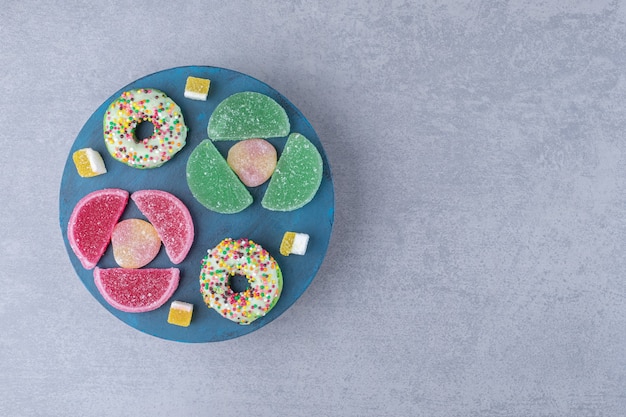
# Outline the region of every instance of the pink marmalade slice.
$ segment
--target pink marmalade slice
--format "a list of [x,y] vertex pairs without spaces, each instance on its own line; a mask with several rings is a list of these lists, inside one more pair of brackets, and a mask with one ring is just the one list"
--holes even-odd
[[146,217],[155,228],[164,245],[166,252],[172,263],[177,264],[181,263],[187,255],[192,245],[194,237],[194,225],[189,211],[183,202],[173,195],[167,192],[159,190],[141,190],[133,193],[131,198],[136,204],[139,209]]
[[115,268],[106,269],[94,268],[94,282],[100,293],[109,304],[118,310],[131,313],[138,313],[151,311],[160,307],[171,297],[178,286],[180,274],[178,268],[160,269],[137,269]]
[[103,189],[91,193],[82,198],[74,208],[69,220],[67,232],[70,245],[76,255],[85,269],[93,269],[108,247],[114,227],[122,214],[127,204],[129,196],[127,191],[119,189]]

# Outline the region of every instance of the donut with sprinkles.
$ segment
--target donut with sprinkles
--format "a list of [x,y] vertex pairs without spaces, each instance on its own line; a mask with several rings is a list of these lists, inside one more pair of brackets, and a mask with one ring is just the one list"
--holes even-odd
[[[185,146],[188,129],[179,106],[163,92],[155,89],[146,88],[126,91],[109,105],[106,111],[103,122],[104,138],[106,146],[110,154],[117,160],[131,167],[142,169],[159,167],[169,160]],[[135,131],[138,125],[143,122],[149,122],[153,125],[154,131],[152,135],[141,140],[137,138]]]
[[[250,324],[255,320],[266,315],[274,306],[280,297],[283,282],[280,268],[269,252],[253,241],[245,238],[235,240],[227,237],[215,247],[209,250],[202,262],[200,277],[200,290],[204,300],[208,307],[212,308],[225,318],[243,325]],[[236,274],[247,278],[250,287],[240,292],[235,292],[230,285],[230,278]]]

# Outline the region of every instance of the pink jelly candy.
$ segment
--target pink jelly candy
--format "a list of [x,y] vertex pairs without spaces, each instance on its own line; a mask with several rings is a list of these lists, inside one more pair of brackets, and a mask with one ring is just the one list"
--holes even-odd
[[105,269],[94,268],[94,283],[103,297],[110,305],[119,310],[131,313],[140,313],[154,310],[160,307],[173,295],[179,284],[180,272],[177,268],[161,269],[154,268],[142,269],[112,268]]
[[230,148],[227,158],[227,162],[243,183],[249,187],[254,187],[262,184],[268,180],[274,172],[277,162],[277,154],[276,150],[271,143],[263,139],[250,139],[238,142]]
[[113,229],[126,207],[129,195],[127,191],[119,189],[103,189],[91,193],[82,198],[74,208],[68,223],[67,231],[69,244],[85,269],[93,269],[96,265],[108,247]]
[[128,219],[118,223],[114,229],[111,238],[114,258],[118,265],[124,268],[140,268],[146,265],[156,257],[160,249],[161,241],[154,227],[149,223],[140,219]]
[[152,223],[164,245],[166,252],[172,263],[177,264],[181,263],[187,255],[192,245],[194,238],[194,226],[190,212],[183,202],[175,196],[167,192],[159,190],[141,190],[133,193],[131,197],[143,215]]

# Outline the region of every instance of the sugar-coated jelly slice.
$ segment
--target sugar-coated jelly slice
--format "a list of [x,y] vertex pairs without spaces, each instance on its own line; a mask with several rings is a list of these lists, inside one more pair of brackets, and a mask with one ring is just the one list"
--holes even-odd
[[261,203],[266,209],[277,211],[291,211],[302,207],[313,199],[321,183],[323,171],[323,164],[321,156],[316,147],[304,136],[298,133],[294,133],[289,136]]
[[290,125],[288,117],[284,109],[274,99],[262,94],[248,91],[234,94],[222,101],[216,108],[210,118],[207,129],[209,138],[213,140],[239,140],[253,138],[262,138],[283,137],[289,135]]
[[190,212],[186,206],[182,201],[172,194],[161,190],[141,190],[132,193],[131,198],[135,203],[141,212],[150,222],[156,230],[165,248],[167,255],[174,264],[179,264],[185,259],[193,243],[194,237],[194,225]]
[[253,200],[252,196],[230,167],[224,158],[210,140],[204,140],[194,150],[187,161],[186,172],[187,182],[192,195],[203,205],[210,210],[220,213],[229,214],[240,212],[251,204]]
[[132,313],[140,313],[154,310],[162,306],[173,294],[179,285],[180,277],[180,272],[178,268],[160,269],[153,268],[143,269],[111,268],[103,269],[96,267],[94,271],[94,282],[101,295],[111,306],[121,311]]
[[112,232],[127,204],[129,196],[127,191],[120,189],[103,189],[92,192],[81,199],[74,208],[68,223],[67,232],[69,242],[72,249],[85,269],[93,269],[103,255],[109,244]]

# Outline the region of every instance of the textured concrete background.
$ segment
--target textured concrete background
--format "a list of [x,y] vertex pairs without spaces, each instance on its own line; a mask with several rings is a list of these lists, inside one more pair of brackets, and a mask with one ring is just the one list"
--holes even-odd
[[[0,416],[282,415],[289,416],[626,416],[626,126],[626,5],[616,1],[426,1],[421,5],[401,1],[255,2],[102,2],[85,7],[78,2],[4,1],[0,13],[0,120],[2,142],[0,228]],[[227,67],[260,78],[285,95],[309,118],[323,143],[333,169],[336,194],[335,229],[327,258],[311,287],[287,313],[255,333],[220,344],[188,345],[159,340],[134,330],[111,316],[90,296],[73,271],[64,248],[58,223],[58,196],[62,169],[74,138],[93,111],[116,90],[139,77],[162,69],[191,64]]]

